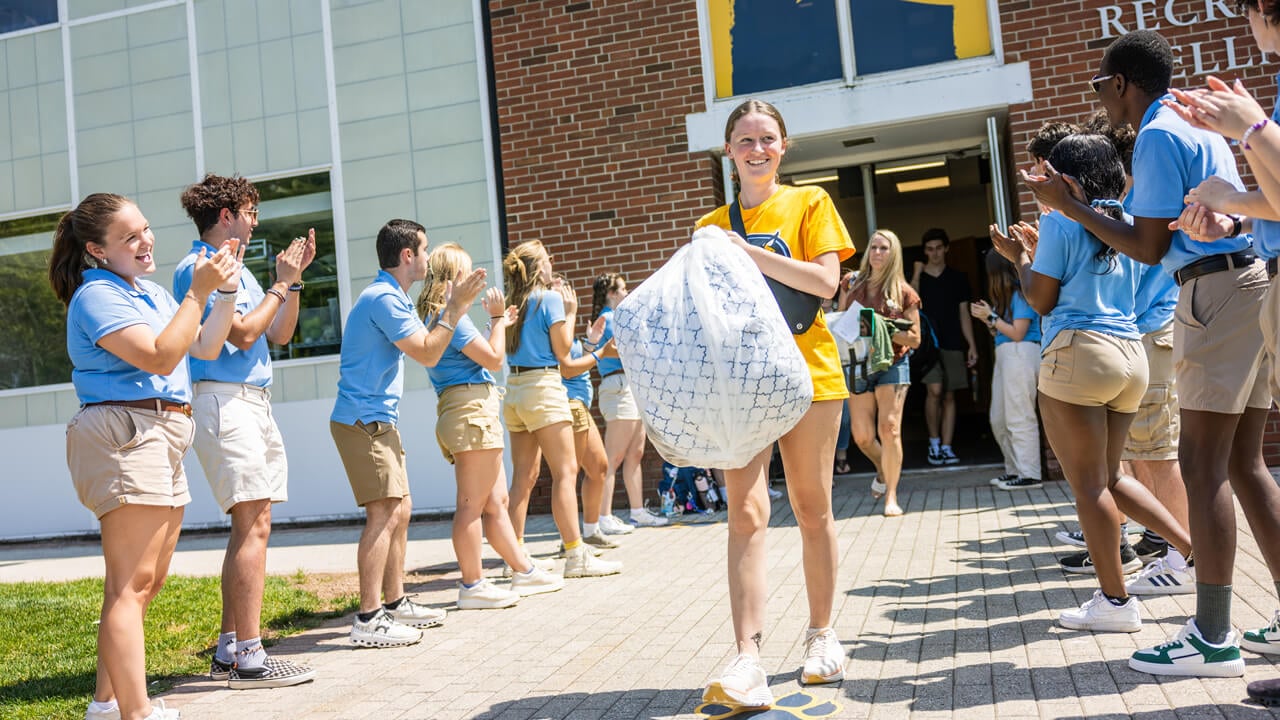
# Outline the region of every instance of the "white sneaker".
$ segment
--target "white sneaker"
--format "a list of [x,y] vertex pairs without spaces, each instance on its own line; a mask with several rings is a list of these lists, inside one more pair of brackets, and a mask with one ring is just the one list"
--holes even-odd
[[539,594],[555,592],[563,588],[565,579],[559,575],[550,573],[534,566],[528,573],[515,573],[512,578],[511,585],[511,590],[522,597]]
[[620,573],[622,569],[622,563],[618,561],[611,561],[597,558],[582,544],[567,553],[564,575],[565,578],[572,578],[605,576]]
[[[533,566],[541,570],[548,572],[553,572],[556,568],[556,561],[551,558],[535,558],[526,552],[526,560]],[[513,570],[510,565],[504,563],[502,574],[502,578],[510,578],[513,574]]]
[[[151,701],[152,711],[149,715],[145,716],[144,720],[180,720],[180,714],[179,710],[166,708],[164,701],[160,699],[154,699]],[[119,717],[118,710],[117,711],[117,717]]]
[[1098,589],[1091,598],[1077,609],[1063,610],[1059,616],[1059,624],[1066,628],[1082,630],[1120,632],[1138,632],[1141,628],[1141,619],[1138,601],[1130,596],[1124,605],[1116,606]]
[[362,622],[358,616],[354,618],[350,636],[351,642],[356,645],[368,647],[393,647],[414,644],[422,639],[423,631],[399,623],[383,608],[379,608],[375,616],[366,622]]
[[729,665],[717,680],[711,682],[704,691],[703,701],[752,708],[768,708],[775,702],[768,683],[768,677],[759,663],[758,658],[746,655],[738,655]]
[[1239,677],[1244,675],[1245,664],[1240,654],[1238,635],[1234,630],[1229,631],[1221,644],[1210,644],[1200,633],[1193,617],[1168,643],[1135,652],[1131,657],[1129,663],[1130,668],[1142,672],[1159,675],[1206,677]]
[[120,720],[121,716],[118,704],[106,710],[95,709],[93,700],[87,708],[85,714],[85,720]]
[[658,527],[668,525],[668,519],[652,513],[646,509],[634,509],[630,511],[630,515],[631,523],[638,527]]
[[1189,594],[1196,592],[1194,568],[1185,567],[1181,570],[1173,567],[1166,557],[1160,557],[1151,562],[1136,576],[1126,584],[1127,592],[1134,595],[1166,595]]
[[834,631],[830,628],[818,630],[811,628],[806,631],[806,641],[805,658],[800,677],[801,684],[821,684],[843,681],[845,673],[845,656],[843,648]]
[[396,609],[388,611],[396,622],[413,628],[426,628],[440,625],[444,622],[446,615],[446,610],[434,608],[414,603],[407,595]]
[[[458,582],[458,597],[457,605],[460,610],[498,609],[510,607],[519,602],[521,596],[512,590],[506,589],[498,586],[486,579],[482,579],[479,583],[470,588],[465,587],[462,583]],[[535,567],[534,572],[539,572]],[[521,575],[516,573],[516,578]]]
[[1260,629],[1252,631],[1245,631],[1241,640],[1241,646],[1254,652],[1264,654],[1280,654],[1280,611],[1276,611],[1270,624]]
[[623,535],[632,533],[635,529],[630,525],[625,523],[615,516],[611,515],[602,515],[599,520],[600,530],[608,535]]

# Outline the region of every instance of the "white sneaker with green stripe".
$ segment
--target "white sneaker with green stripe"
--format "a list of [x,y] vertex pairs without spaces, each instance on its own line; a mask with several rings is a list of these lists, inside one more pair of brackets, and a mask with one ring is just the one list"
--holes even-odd
[[1280,609],[1275,614],[1269,626],[1257,630],[1244,632],[1241,642],[1242,647],[1251,651],[1264,654],[1280,654]]
[[1237,634],[1232,629],[1222,644],[1212,644],[1205,640],[1192,618],[1169,642],[1136,652],[1130,658],[1129,665],[1132,669],[1149,674],[1202,677],[1243,677],[1245,665],[1240,653]]

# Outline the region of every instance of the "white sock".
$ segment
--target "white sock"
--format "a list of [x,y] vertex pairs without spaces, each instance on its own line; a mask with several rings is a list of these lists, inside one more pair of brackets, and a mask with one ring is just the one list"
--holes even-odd
[[940,447],[940,438],[931,437],[929,440],[930,448],[937,451]]
[[583,522],[583,533],[584,537],[589,537],[599,532],[599,523],[589,523]]
[[236,645],[237,649],[236,662],[238,666],[246,668],[255,668],[263,666],[267,657],[261,643],[261,637],[243,641],[238,641]]
[[642,513],[647,512],[642,508],[634,508],[634,507],[630,509],[630,513],[632,516],[636,516]]
[[945,444],[940,446],[940,449],[945,452],[951,451],[952,449],[950,445],[949,444]]
[[89,706],[89,711],[102,713],[117,709],[118,707],[117,699],[113,698],[110,701],[103,702],[92,700]]
[[1176,570],[1184,572],[1188,569],[1186,558],[1175,547],[1169,546],[1165,561],[1168,566]]
[[227,633],[220,633],[215,651],[215,658],[221,662],[228,664],[234,662],[236,647],[236,633],[234,631]]

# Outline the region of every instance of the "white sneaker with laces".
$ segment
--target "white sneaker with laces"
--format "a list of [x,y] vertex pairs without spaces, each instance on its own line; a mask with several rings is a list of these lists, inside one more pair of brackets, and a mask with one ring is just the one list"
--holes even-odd
[[[461,610],[500,609],[510,607],[518,603],[521,597],[517,592],[500,587],[486,579],[482,579],[479,583],[469,588],[458,582],[458,597],[457,606]],[[520,577],[521,573],[515,573],[516,577]],[[539,572],[535,567],[533,572]]]
[[564,587],[564,577],[547,572],[535,566],[527,573],[514,573],[511,582],[511,590],[522,597],[546,593],[556,592]]
[[406,595],[397,608],[388,611],[394,620],[399,623],[410,627],[423,628],[438,626],[444,622],[446,615],[446,610],[433,608],[415,603]]
[[668,525],[668,519],[652,513],[646,509],[642,508],[630,510],[630,516],[631,522],[638,527],[658,527]]
[[805,658],[800,677],[801,684],[819,684],[843,681],[845,674],[845,656],[843,648],[832,628],[817,629],[811,628],[806,631],[806,641]]
[[1177,569],[1163,556],[1151,562],[1136,576],[1126,584],[1127,593],[1135,595],[1166,595],[1189,594],[1196,592],[1194,568],[1188,567]]
[[564,576],[566,578],[593,577],[605,576],[620,573],[622,569],[622,562],[605,560],[595,557],[584,544],[579,546],[567,552]]
[[774,699],[768,683],[768,677],[759,663],[758,658],[746,655],[738,655],[723,672],[719,679],[711,682],[704,691],[703,701],[719,703],[733,706],[755,708],[767,708],[773,705]]
[[142,720],[180,720],[180,714],[179,710],[166,708],[164,701],[160,699],[153,699],[151,703],[153,711]]
[[1130,658],[1129,665],[1131,669],[1157,675],[1208,677],[1242,677],[1245,671],[1245,664],[1240,654],[1239,637],[1235,630],[1230,630],[1221,644],[1210,644],[1201,634],[1193,617],[1169,642],[1150,648],[1137,651]]
[[1240,643],[1242,647],[1257,653],[1266,654],[1280,654],[1280,610],[1277,610],[1269,625],[1260,629],[1244,632]]
[[90,704],[87,708],[85,714],[85,720],[120,720],[121,715],[118,704],[114,705],[107,709],[100,709],[95,707],[96,702],[91,700]]
[[608,535],[623,535],[632,533],[634,528],[617,517],[611,514],[609,515],[602,515],[599,520],[600,530]]
[[[536,558],[530,555],[526,551],[526,559],[530,564],[539,569],[549,572],[553,572],[556,568],[556,561],[551,558]],[[513,574],[512,568],[504,562],[502,574],[502,578],[510,578]]]
[[384,608],[379,608],[375,616],[363,623],[358,616],[354,618],[350,636],[351,642],[356,645],[368,647],[393,647],[413,644],[421,641],[423,634],[421,630],[398,623]]
[[1098,589],[1091,598],[1076,609],[1063,610],[1059,616],[1059,624],[1066,628],[1082,630],[1118,632],[1137,632],[1141,630],[1141,617],[1137,600],[1130,596],[1123,605],[1116,606]]

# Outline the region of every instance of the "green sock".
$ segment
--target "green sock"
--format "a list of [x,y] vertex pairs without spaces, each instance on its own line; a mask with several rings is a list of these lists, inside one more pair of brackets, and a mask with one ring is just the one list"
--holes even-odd
[[1197,582],[1196,586],[1197,594],[1197,607],[1195,617],[1196,624],[1203,638],[1210,643],[1217,644],[1224,642],[1231,628],[1230,618],[1232,597],[1232,587],[1228,585],[1215,585]]

